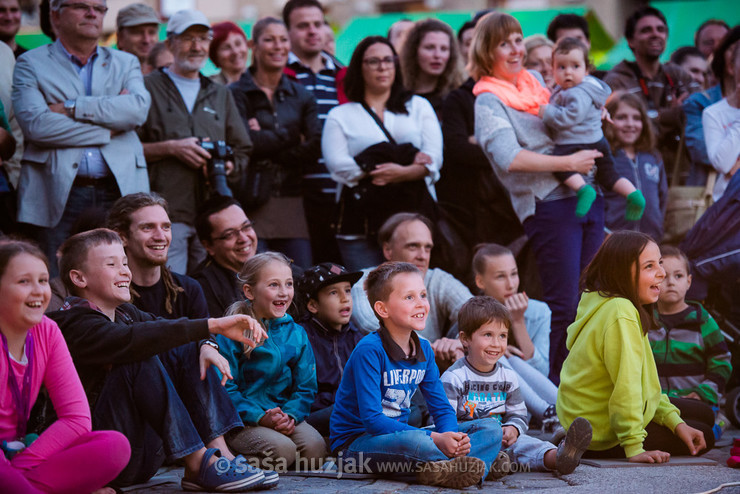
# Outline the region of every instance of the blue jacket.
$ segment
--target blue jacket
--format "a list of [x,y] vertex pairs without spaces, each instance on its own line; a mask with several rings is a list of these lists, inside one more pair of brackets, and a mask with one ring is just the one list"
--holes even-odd
[[685,142],[691,158],[692,164],[689,178],[686,185],[702,185],[706,183],[708,171],[713,169],[709,161],[704,137],[702,117],[703,110],[722,99],[721,88],[719,84],[706,90],[690,95],[683,104],[683,109],[686,116]]
[[662,241],[664,217],[667,203],[668,188],[666,174],[662,160],[657,153],[638,152],[635,161],[630,160],[622,148],[614,152],[614,160],[615,170],[620,176],[628,179],[641,191],[646,200],[646,207],[643,217],[638,221],[628,221],[624,218],[626,205],[625,198],[611,191],[604,191],[605,203],[605,225],[612,230],[628,230],[639,231],[650,235],[658,242]]
[[314,353],[315,360],[318,364],[316,370],[318,389],[318,393],[311,408],[311,412],[327,408],[335,403],[335,395],[341,381],[346,363],[357,344],[363,336],[351,321],[339,331],[327,328],[314,316],[299,323],[305,330]]
[[364,433],[375,436],[406,430],[418,430],[408,424],[411,398],[417,388],[421,389],[435,423],[437,432],[458,431],[455,412],[446,397],[430,342],[411,332],[411,338],[414,344],[415,355],[407,358],[399,346],[393,341],[385,328],[381,327],[378,331],[368,335],[360,341],[348,361],[338,390],[330,423],[331,447],[333,451],[344,447]]
[[245,425],[257,425],[266,410],[279,407],[297,423],[302,422],[309,413],[317,392],[315,359],[308,338],[303,328],[293,321],[292,317],[287,314],[279,319],[266,320],[268,339],[260,346],[253,350],[249,356],[244,356],[242,344],[218,335],[217,340],[222,354],[228,361],[234,379],[227,381],[225,387]]

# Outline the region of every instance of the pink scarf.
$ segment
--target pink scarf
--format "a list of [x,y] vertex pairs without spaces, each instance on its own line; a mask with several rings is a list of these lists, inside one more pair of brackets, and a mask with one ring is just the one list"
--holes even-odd
[[550,96],[550,91],[546,88],[542,86],[535,76],[526,70],[522,70],[518,76],[516,85],[498,78],[483,75],[473,88],[473,94],[477,96],[484,92],[489,92],[494,94],[506,105],[516,110],[526,112],[534,115],[538,115],[539,107],[548,103]]

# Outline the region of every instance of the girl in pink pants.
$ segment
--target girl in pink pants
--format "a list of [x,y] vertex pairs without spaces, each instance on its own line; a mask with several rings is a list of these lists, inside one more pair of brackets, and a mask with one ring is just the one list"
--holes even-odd
[[[130,452],[128,440],[116,431],[91,431],[91,417],[88,403],[65,342],[57,325],[43,315],[50,299],[48,265],[44,254],[33,245],[18,241],[0,241],[0,439],[7,448],[18,452],[0,455],[0,484],[4,493],[89,493],[101,488],[114,479],[128,463]],[[36,441],[23,449],[29,415],[42,384],[46,386],[58,418]]]

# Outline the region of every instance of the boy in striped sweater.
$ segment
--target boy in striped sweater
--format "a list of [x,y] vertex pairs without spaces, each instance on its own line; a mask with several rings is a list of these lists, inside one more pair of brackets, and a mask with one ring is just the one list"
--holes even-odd
[[506,352],[511,321],[510,314],[504,305],[487,296],[478,296],[472,298],[461,307],[458,318],[459,335],[466,352],[465,358],[456,361],[441,377],[449,402],[455,410],[459,422],[481,419],[496,420],[501,423],[503,432],[502,447],[507,456],[498,458],[491,470],[491,476],[498,478],[506,474],[508,459],[536,471],[557,471],[561,474],[571,474],[578,465],[582,454],[589,446],[592,436],[591,425],[586,419],[579,417],[572,423],[565,437],[559,446],[527,436],[527,411],[519,387],[519,382],[516,372],[501,365],[498,361]]

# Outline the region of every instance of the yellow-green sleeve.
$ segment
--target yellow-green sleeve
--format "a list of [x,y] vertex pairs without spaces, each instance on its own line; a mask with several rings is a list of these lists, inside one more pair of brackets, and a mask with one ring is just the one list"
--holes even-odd
[[673,433],[678,424],[684,422],[681,418],[679,409],[671,403],[669,397],[662,393],[653,420],[656,424],[668,427]]

